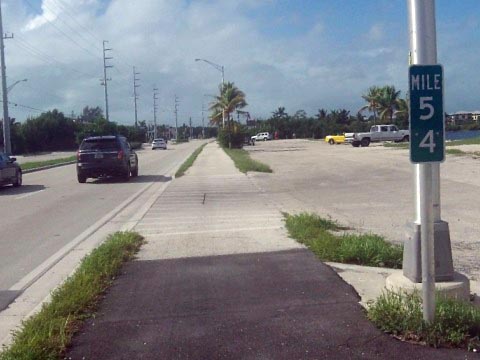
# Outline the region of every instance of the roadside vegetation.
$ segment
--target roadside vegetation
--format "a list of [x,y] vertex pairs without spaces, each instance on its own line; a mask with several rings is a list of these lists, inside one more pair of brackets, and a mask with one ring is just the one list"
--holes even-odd
[[273,173],[272,169],[267,165],[251,158],[249,153],[245,150],[241,149],[230,149],[223,147],[224,150],[227,154],[233,160],[235,165],[241,172],[246,173],[250,171],[256,172]]
[[419,293],[409,294],[386,291],[375,301],[368,305],[368,317],[378,328],[403,340],[421,342],[431,346],[460,347],[476,352],[480,350],[480,309],[466,302],[449,299],[437,295],[435,318],[434,323],[428,324],[423,321],[422,300]]
[[110,285],[124,263],[132,259],[138,251],[144,240],[139,234],[132,232],[119,232],[110,236],[105,243],[100,246],[84,259],[74,274],[66,280],[64,284],[52,292],[50,302],[43,305],[40,312],[23,322],[21,329],[15,332],[12,345],[0,353],[0,360],[29,359],[59,359],[71,341],[72,337],[79,329],[83,321],[92,316],[95,311],[101,295]]
[[401,268],[402,264],[403,247],[389,243],[382,237],[374,234],[356,234],[340,233],[348,229],[329,219],[325,219],[314,214],[306,213],[302,213],[297,215],[284,214],[287,230],[292,238],[305,245],[323,261],[328,261],[360,265],[378,267]]
[[21,167],[23,171],[28,170],[45,167],[45,166],[49,166],[71,162],[76,161],[76,156],[70,156],[72,157],[68,157],[56,159],[41,161],[28,162],[20,164]]
[[187,170],[191,167],[203,149],[207,144],[208,143],[205,143],[193,152],[189,158],[182,164],[178,170],[175,175],[176,178],[183,176]]

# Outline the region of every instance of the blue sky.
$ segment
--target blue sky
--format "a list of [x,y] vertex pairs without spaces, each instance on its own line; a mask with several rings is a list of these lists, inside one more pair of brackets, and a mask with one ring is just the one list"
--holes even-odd
[[[179,95],[181,119],[186,121],[191,115],[195,123],[201,122],[201,107],[209,99],[203,95],[215,93],[220,79],[220,74],[206,63],[194,62],[194,58],[203,58],[225,66],[226,80],[232,81],[247,94],[248,110],[256,117],[268,117],[278,106],[284,106],[290,114],[302,109],[313,115],[320,108],[332,109],[345,108],[354,113],[363,105],[361,95],[372,85],[394,85],[405,94],[408,66],[408,22],[405,0],[304,0],[180,0],[3,0],[5,31],[15,33],[15,39],[7,41],[8,83],[28,77],[28,82],[19,84],[11,93],[11,101],[41,110],[56,107],[68,114],[80,112],[84,105],[104,107],[103,90],[99,83],[102,72],[101,55],[101,40],[108,39],[113,50],[110,90],[110,111],[113,120],[123,123],[133,122],[132,65],[136,66],[141,74],[139,117],[148,121],[153,118],[151,99],[154,84],[160,89],[160,118],[167,123],[172,122],[173,96]],[[439,57],[445,69],[446,78],[445,105],[448,112],[463,110],[479,110],[480,81],[476,78],[478,65],[480,0],[436,0]],[[16,106],[12,111],[19,120],[39,112]]]

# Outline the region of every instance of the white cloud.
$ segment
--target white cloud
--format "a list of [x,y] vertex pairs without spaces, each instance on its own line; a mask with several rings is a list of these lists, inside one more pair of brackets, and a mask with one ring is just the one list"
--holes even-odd
[[370,29],[366,35],[366,38],[371,41],[376,41],[376,42],[380,41],[384,39],[384,26],[381,24],[377,24],[379,23],[372,25]]

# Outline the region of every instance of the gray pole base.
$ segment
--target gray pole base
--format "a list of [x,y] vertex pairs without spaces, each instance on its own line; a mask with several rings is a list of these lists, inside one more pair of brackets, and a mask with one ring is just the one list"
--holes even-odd
[[[469,280],[465,275],[458,273],[454,273],[452,280],[445,282],[435,282],[435,290],[438,295],[447,298],[468,301],[470,300],[470,284]],[[386,278],[386,283],[385,285],[386,289],[397,293],[401,292],[422,294],[422,284],[412,281],[403,275],[401,271],[397,271]]]
[[[434,247],[435,269],[435,281],[440,282],[453,281],[454,277],[454,273],[451,246],[448,223],[444,221],[434,222]],[[406,237],[404,245],[403,258],[403,275],[414,283],[422,283],[421,250],[421,237],[420,224],[414,223],[409,223],[406,227]]]

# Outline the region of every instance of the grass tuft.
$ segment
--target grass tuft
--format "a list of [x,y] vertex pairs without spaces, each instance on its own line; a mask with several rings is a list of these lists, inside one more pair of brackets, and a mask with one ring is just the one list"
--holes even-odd
[[71,341],[73,335],[79,328],[83,320],[92,316],[96,308],[101,295],[110,285],[112,281],[119,271],[123,263],[131,259],[139,249],[143,242],[143,237],[133,232],[118,232],[109,236],[106,242],[94,250],[85,258],[74,274],[70,277],[58,288],[52,292],[50,302],[43,305],[39,312],[22,323],[22,328],[15,332],[12,345],[4,350],[0,355],[0,360],[27,359],[58,359],[64,352]]
[[472,351],[480,351],[480,310],[467,302],[445,298],[437,295],[436,304],[435,319],[432,324],[428,324],[423,321],[422,304],[421,296],[417,293],[409,294],[386,291],[375,301],[370,303],[368,307],[368,318],[380,329],[403,339],[423,342],[433,347],[445,346],[449,347],[453,346],[466,348]]
[[447,149],[446,148],[445,153],[449,155],[459,156],[468,155],[468,153],[463,151],[459,149]]
[[26,162],[21,164],[20,163],[21,168],[23,171],[28,170],[54,165],[72,162],[72,161],[76,161],[76,156],[72,156],[70,157],[62,158],[49,160],[41,161]]
[[403,247],[401,246],[388,243],[383,237],[372,234],[335,234],[334,232],[348,229],[329,219],[324,219],[315,214],[304,213],[296,215],[284,214],[286,223],[286,227],[291,237],[310,248],[321,260],[377,267],[402,268]]
[[182,164],[178,170],[175,175],[176,178],[183,176],[187,170],[191,167],[203,149],[207,144],[208,143],[205,143],[193,152],[189,158]]
[[251,159],[250,154],[246,150],[240,149],[230,149],[223,147],[224,150],[230,157],[234,162],[235,165],[241,172],[246,173],[249,171],[257,172],[272,173],[272,169],[267,165],[258,161]]

